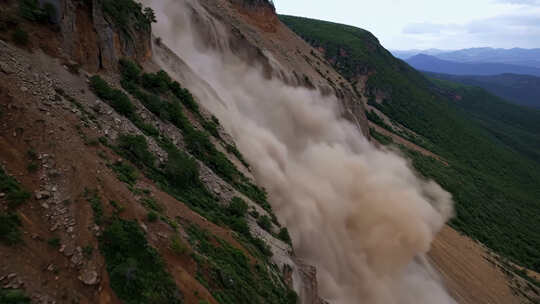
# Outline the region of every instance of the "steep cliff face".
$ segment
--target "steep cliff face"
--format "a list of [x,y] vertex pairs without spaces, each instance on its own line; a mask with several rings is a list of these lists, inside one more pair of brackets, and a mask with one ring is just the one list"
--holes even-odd
[[[264,73],[268,78],[275,77],[292,86],[299,86],[317,89],[327,95],[334,95],[339,99],[342,113],[346,118],[355,123],[365,136],[369,136],[365,110],[362,100],[363,94],[352,87],[349,82],[338,73],[319,51],[313,48],[284,25],[279,19],[271,2],[266,1],[226,0],[201,0],[196,3],[202,6],[210,16],[205,16],[195,13],[193,17],[197,23],[195,30],[204,37],[207,44],[216,49],[229,49],[248,63],[261,65]],[[218,29],[213,25],[212,19],[219,20],[224,27]]]
[[103,69],[108,70],[116,70],[118,60],[122,58],[130,58],[142,62],[146,61],[151,58],[151,32],[150,23],[137,7],[132,7],[118,0],[119,7],[106,0],[79,1],[57,0],[61,16],[59,20],[63,41],[63,47],[68,56],[92,72]]

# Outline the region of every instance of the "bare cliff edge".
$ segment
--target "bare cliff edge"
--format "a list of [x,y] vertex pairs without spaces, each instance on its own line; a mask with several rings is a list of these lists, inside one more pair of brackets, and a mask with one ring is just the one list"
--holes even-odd
[[[263,65],[264,73],[267,77],[275,77],[292,86],[301,86],[320,90],[324,94],[333,94],[341,101],[342,112],[345,117],[358,126],[365,136],[369,136],[367,121],[364,106],[362,102],[363,95],[352,87],[349,82],[342,77],[320,53],[295,34],[278,19],[273,6],[266,1],[220,0],[203,0],[197,2],[214,18],[227,27],[223,29],[216,29],[201,16],[193,15],[198,21],[196,29],[205,37],[208,44],[217,49],[222,48],[224,42],[236,54],[249,63]],[[230,33],[228,41],[222,41],[218,36],[220,30]]]
[[66,55],[86,68],[89,72],[95,72],[99,70],[116,70],[118,60],[125,57],[134,59],[140,62],[148,61],[151,57],[151,30],[143,15],[136,11],[125,8],[126,12],[121,12],[121,16],[114,17],[105,13],[102,5],[104,1],[96,0],[88,1],[56,0],[61,18],[59,22],[63,41],[62,46]]
[[[153,56],[158,56],[185,77],[196,77],[164,44],[157,44],[152,52],[151,18],[132,1],[48,1],[54,8],[53,15],[35,1],[1,1],[0,68],[0,217],[0,301],[7,297],[28,298],[37,303],[127,303],[140,292],[148,301],[199,303],[237,302],[239,297],[262,303],[295,303],[297,293],[303,303],[324,303],[317,291],[316,269],[295,258],[288,234],[274,216],[263,191],[255,185],[249,167],[219,123],[202,107],[192,106],[188,91],[155,91],[135,81],[129,92],[124,91],[126,74],[119,74],[119,59],[128,59],[144,67],[150,77],[160,78]],[[266,78],[277,77],[289,85],[312,88],[339,97],[343,114],[367,135],[367,124],[360,96],[312,48],[281,24],[272,7],[264,1],[248,4],[238,1],[201,1],[206,10],[229,28],[231,40],[227,42],[247,63],[262,66]],[[174,170],[178,155],[187,155],[180,168],[188,164],[198,168],[193,196],[174,189]],[[218,37],[201,17],[199,30],[207,39],[209,47],[219,49]],[[169,115],[153,110],[137,92],[159,97]],[[192,147],[193,140],[205,142],[204,148]],[[173,120],[171,113],[179,114],[187,120]],[[91,76],[98,74],[105,80],[104,85]],[[134,252],[129,252],[130,244],[138,246]],[[180,99],[182,107],[174,106]],[[22,31],[27,38],[19,39]]]

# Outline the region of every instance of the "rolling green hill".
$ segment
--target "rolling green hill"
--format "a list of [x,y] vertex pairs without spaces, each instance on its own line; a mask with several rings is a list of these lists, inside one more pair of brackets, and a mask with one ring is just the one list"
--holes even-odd
[[[289,16],[279,16],[282,21],[310,44],[324,50],[324,55],[344,77],[355,83],[359,76],[368,75],[365,92],[372,104],[392,119],[422,136],[426,140],[419,143],[448,161],[449,166],[414,152],[408,152],[416,169],[424,175],[434,179],[453,194],[456,204],[457,216],[450,224],[462,232],[482,242],[490,248],[524,266],[540,271],[540,187],[540,161],[537,147],[540,142],[540,114],[505,102],[482,90],[444,82],[434,83],[402,61],[395,58],[379,44],[378,40],[369,32],[354,27],[322,21]],[[374,101],[376,95],[388,96],[380,103]]]

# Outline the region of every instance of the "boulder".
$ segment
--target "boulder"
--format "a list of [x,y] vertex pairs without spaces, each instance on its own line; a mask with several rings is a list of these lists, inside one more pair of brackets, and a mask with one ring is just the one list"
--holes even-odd
[[95,270],[83,269],[82,269],[78,278],[83,284],[90,286],[95,285],[99,282],[99,278],[98,274]]

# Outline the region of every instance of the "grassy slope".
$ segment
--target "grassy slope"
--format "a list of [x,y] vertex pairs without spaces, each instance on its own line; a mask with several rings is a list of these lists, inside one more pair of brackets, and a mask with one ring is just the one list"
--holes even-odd
[[[466,96],[460,104],[441,96],[430,81],[402,61],[395,58],[381,46],[373,35],[366,31],[349,26],[297,17],[279,16],[284,23],[314,46],[324,48],[326,57],[349,80],[354,81],[356,75],[370,73],[366,93],[371,100],[376,92],[386,92],[389,97],[380,104],[372,103],[390,117],[427,139],[433,151],[449,161],[450,167],[445,167],[437,162],[418,155],[411,154],[416,168],[424,175],[433,178],[454,195],[458,216],[450,223],[457,229],[481,241],[496,251],[530,268],[540,271],[540,237],[540,187],[540,164],[534,160],[535,153],[523,141],[531,135],[538,141],[530,131],[540,126],[540,120],[529,119],[525,130],[519,117],[521,108],[497,101],[497,107],[492,106],[490,98],[484,91],[478,99],[478,92],[464,92]],[[501,115],[508,118],[504,123],[500,122]],[[520,138],[521,144],[513,142],[514,138]],[[522,131],[528,135],[514,136]]]

